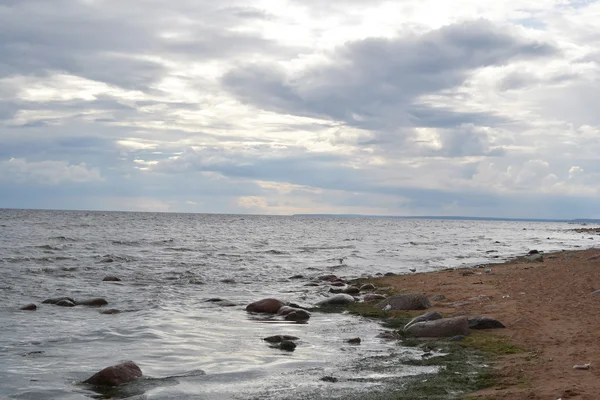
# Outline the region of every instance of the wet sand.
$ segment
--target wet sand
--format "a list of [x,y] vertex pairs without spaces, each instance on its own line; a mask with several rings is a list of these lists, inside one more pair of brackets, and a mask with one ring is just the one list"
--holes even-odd
[[[474,269],[461,269],[382,278],[377,280],[379,286],[390,286],[399,291],[422,292],[429,296],[444,295],[445,299],[433,302],[433,307],[429,311],[439,311],[447,316],[467,315],[472,316],[486,315],[495,318],[504,323],[506,329],[488,330],[489,334],[503,336],[511,343],[517,344],[525,350],[521,353],[503,357],[494,364],[494,368],[501,378],[499,385],[470,395],[473,399],[600,399],[600,294],[591,294],[600,288],[600,249],[544,254],[544,262],[529,262],[521,259]],[[591,363],[589,370],[576,370],[572,366]]]

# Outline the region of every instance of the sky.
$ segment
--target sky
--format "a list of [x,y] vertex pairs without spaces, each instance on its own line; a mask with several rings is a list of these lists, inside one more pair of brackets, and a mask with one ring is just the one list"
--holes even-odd
[[481,216],[525,218],[600,218],[600,27],[600,0],[392,0],[245,0],[0,0],[0,208],[25,208],[265,214],[327,213],[332,214]]

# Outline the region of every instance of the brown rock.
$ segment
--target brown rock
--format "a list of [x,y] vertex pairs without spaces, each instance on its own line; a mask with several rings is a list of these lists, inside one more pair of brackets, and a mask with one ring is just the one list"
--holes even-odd
[[376,289],[375,285],[371,284],[372,283],[368,283],[366,284],[362,284],[364,285],[360,286],[360,291],[370,290],[374,290]]
[[285,316],[285,320],[288,321],[305,321],[309,319],[310,315],[307,311],[299,309],[296,309]]
[[417,337],[453,337],[459,335],[468,335],[469,331],[468,321],[467,317],[461,317],[447,318],[422,322],[418,322],[411,325],[405,331]]
[[381,309],[392,310],[421,310],[429,308],[431,305],[427,297],[423,294],[414,293],[412,294],[395,294],[387,298],[383,301],[377,304],[377,308]]
[[20,308],[20,310],[33,311],[37,310],[37,305],[32,303],[30,304],[29,304]]
[[344,291],[341,292],[348,294],[358,294],[360,290],[359,289],[358,287],[354,286],[349,286],[342,290]]
[[105,368],[84,381],[84,383],[101,386],[118,386],[138,379],[143,376],[141,369],[132,361],[126,361],[126,362]]
[[249,304],[246,308],[246,312],[267,313],[276,314],[279,310],[279,309],[285,305],[282,301],[276,299],[270,298],[266,298],[268,299],[263,299],[253,303]]
[[88,299],[76,302],[77,305],[82,305],[94,307],[100,307],[108,304],[108,303],[105,299],[101,298],[91,298],[93,299]]

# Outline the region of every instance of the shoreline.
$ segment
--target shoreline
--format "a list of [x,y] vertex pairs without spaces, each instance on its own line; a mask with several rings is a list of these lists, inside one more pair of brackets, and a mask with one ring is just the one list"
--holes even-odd
[[[489,264],[476,268],[470,267],[387,277],[377,277],[356,280],[363,282],[368,281],[379,287],[388,287],[395,292],[423,293],[429,297],[444,296],[443,300],[433,301],[428,311],[437,311],[448,317],[463,315],[470,317],[489,316],[502,322],[507,328],[483,331],[488,338],[501,340],[524,350],[515,354],[502,355],[492,363],[492,372],[496,378],[493,386],[467,395],[468,399],[597,399],[600,388],[600,348],[600,306],[600,294],[591,294],[600,288],[600,248],[543,253],[543,261],[533,261],[518,257],[502,263]],[[586,370],[573,369],[573,365],[588,364],[592,366]]]

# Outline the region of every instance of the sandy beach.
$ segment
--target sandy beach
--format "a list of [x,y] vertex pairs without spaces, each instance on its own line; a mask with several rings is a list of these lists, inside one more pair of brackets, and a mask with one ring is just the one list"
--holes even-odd
[[[483,315],[493,317],[504,323],[506,329],[489,330],[489,335],[499,335],[524,349],[521,353],[503,357],[494,364],[494,369],[500,377],[500,384],[470,395],[474,399],[582,399],[597,400],[600,396],[600,294],[591,294],[600,288],[600,248],[588,250],[561,252],[543,255],[543,262],[535,262],[519,259],[500,264],[478,268],[460,269],[381,278],[377,280],[379,286],[392,286],[395,290],[409,292],[422,292],[429,296],[444,295],[445,299],[433,303],[432,311],[438,311],[447,316],[467,315],[472,316]],[[573,369],[574,365],[589,364],[590,368],[586,370]]]

